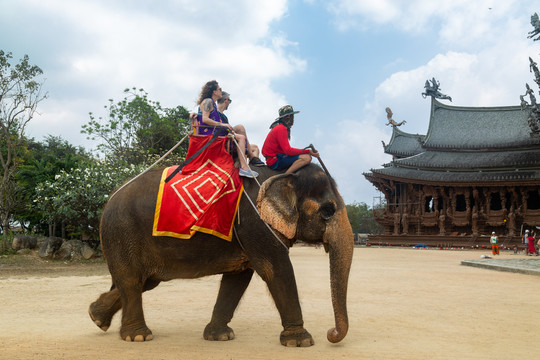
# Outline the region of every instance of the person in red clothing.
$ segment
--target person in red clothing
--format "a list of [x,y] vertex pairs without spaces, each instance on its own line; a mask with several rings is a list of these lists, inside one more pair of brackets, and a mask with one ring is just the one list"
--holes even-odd
[[534,255],[538,256],[538,253],[535,247],[535,235],[536,235],[534,231],[531,231],[528,240],[528,255],[530,255],[530,256]]
[[319,153],[310,149],[299,149],[291,147],[289,142],[290,136],[290,130],[294,123],[294,115],[300,111],[294,111],[292,105],[286,105],[279,109],[279,116],[270,127],[271,130],[265,140],[262,149],[262,153],[266,160],[267,165],[274,170],[286,170],[286,173],[292,173],[304,166],[308,165],[311,161],[313,156],[318,157]]

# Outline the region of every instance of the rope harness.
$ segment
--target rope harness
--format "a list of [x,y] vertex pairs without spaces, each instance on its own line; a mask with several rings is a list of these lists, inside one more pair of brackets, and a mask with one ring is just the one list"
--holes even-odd
[[159,159],[139,174],[125,183],[114,192],[109,199],[109,201],[121,190],[132,182],[136,179],[144,174],[164,159],[173,151],[179,146],[183,143],[183,141],[190,135],[189,133],[186,135],[175,145],[166,153]]

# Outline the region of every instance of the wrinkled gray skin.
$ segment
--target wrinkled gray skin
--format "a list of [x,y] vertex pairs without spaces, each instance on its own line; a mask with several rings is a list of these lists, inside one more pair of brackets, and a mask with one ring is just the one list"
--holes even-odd
[[179,278],[188,279],[223,273],[220,289],[211,319],[204,330],[203,337],[208,340],[232,340],[235,334],[228,324],[255,271],[266,283],[280,314],[284,330],[280,333],[280,343],[286,346],[311,346],[315,342],[304,327],[293,269],[287,250],[271,233],[261,219],[266,221],[289,248],[297,239],[309,243],[322,243],[329,254],[332,302],[335,316],[335,326],[328,331],[328,340],[335,343],[341,341],[348,331],[348,319],[346,305],[348,279],[353,249],[353,237],[343,201],[326,175],[318,166],[312,164],[293,174],[280,174],[265,167],[255,168],[260,174],[261,189],[253,179],[244,179],[245,191],[257,205],[261,214],[260,218],[244,194],[240,202],[241,223],[235,225],[241,245],[235,237],[230,242],[202,233],[196,233],[192,239],[186,240],[169,237],[152,237],[153,220],[161,169],[149,171],[116,194],[106,205],[101,220],[101,241],[113,282],[112,288],[90,305],[89,313],[96,325],[105,331],[109,328],[113,315],[122,308],[121,338],[127,341],[144,341],[153,339],[152,331],[146,326],[142,305],[142,293],[155,287],[161,282]]

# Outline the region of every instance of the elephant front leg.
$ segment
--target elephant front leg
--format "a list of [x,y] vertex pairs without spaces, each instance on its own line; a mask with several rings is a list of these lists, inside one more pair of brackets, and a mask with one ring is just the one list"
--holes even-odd
[[253,270],[249,269],[237,274],[223,274],[219,292],[210,323],[205,327],[203,335],[204,339],[214,341],[221,341],[232,340],[235,336],[234,332],[228,325],[232,318],[240,300],[249,284],[253,274]]
[[295,280],[293,268],[288,257],[272,263],[278,265],[266,267],[266,271],[258,272],[266,283],[273,298],[282,320],[283,330],[280,335],[280,342],[283,346],[292,347],[308,347],[314,345],[314,341],[311,335],[303,326],[303,321],[301,307],[299,302],[297,288]]

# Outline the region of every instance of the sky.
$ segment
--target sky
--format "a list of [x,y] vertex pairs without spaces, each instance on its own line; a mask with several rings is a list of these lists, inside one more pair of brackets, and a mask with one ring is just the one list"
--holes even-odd
[[393,129],[387,123],[385,108],[391,107],[396,121],[407,121],[399,130],[415,134],[427,134],[431,101],[422,97],[425,81],[434,77],[440,82],[440,91],[452,97],[452,105],[477,107],[519,105],[519,95],[525,94],[525,83],[538,90],[529,69],[529,57],[540,62],[540,42],[527,38],[532,14],[540,10],[532,1],[512,0],[460,0],[446,1],[424,0],[326,0],[230,0],[226,1],[192,0],[127,1],[111,0],[0,0],[0,50],[13,53],[12,66],[25,55],[43,70],[44,89],[49,97],[38,106],[38,113],[28,125],[26,136],[42,141],[47,135],[60,136],[72,144],[91,149],[96,146],[79,131],[89,120],[89,113],[105,117],[109,99],[123,100],[125,88],[143,88],[151,99],[171,108],[180,105],[193,110],[202,87],[209,80],[217,80],[233,101],[227,113],[231,123],[245,125],[250,141],[261,147],[279,108],[289,103],[298,111],[292,131],[291,145],[300,148],[313,144],[335,180],[346,203],[365,203],[372,206],[379,193],[362,175],[391,161],[390,155],[384,153],[382,142],[389,143]]

